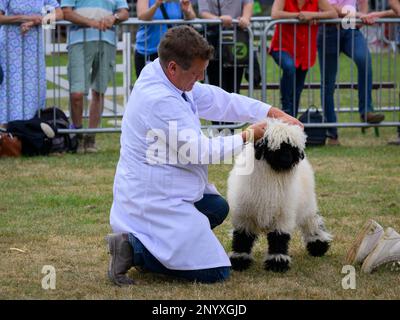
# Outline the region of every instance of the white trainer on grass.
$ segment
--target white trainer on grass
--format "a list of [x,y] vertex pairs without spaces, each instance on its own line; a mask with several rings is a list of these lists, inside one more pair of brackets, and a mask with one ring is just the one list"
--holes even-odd
[[369,219],[364,225],[362,229],[356,238],[352,246],[348,252],[346,260],[346,263],[351,265],[355,264],[362,263],[366,257],[370,254],[377,245],[379,241],[384,235],[384,231],[383,227],[373,220]]
[[400,234],[390,227],[386,229],[383,237],[380,240],[378,244],[372,252],[368,256],[365,260],[362,266],[361,270],[366,273],[370,273],[380,266],[387,263],[400,261]]

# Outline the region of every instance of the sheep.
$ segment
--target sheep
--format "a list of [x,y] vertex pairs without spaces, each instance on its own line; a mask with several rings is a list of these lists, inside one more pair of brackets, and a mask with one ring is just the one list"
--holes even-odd
[[[266,132],[263,137],[254,144],[247,144],[236,160],[234,166],[229,175],[227,197],[232,217],[233,229],[232,251],[229,255],[233,270],[241,271],[247,269],[253,261],[251,251],[254,243],[260,233],[266,233],[268,242],[268,250],[264,263],[264,269],[276,272],[285,272],[290,269],[291,258],[288,253],[289,242],[296,227],[300,228],[306,248],[311,256],[323,256],[329,248],[332,237],[325,229],[323,220],[318,211],[313,170],[304,153],[306,138],[304,131],[298,126],[288,124],[276,119],[268,119]],[[254,161],[254,168],[250,174],[241,175],[239,163],[249,163]]]

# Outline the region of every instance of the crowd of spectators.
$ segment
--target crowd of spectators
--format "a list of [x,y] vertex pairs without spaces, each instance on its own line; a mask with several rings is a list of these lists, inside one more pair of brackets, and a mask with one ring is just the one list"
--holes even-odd
[[[46,103],[46,84],[42,26],[51,20],[69,20],[74,26],[68,29],[68,78],[70,85],[70,96],[72,128],[82,128],[83,99],[91,91],[91,98],[88,128],[96,128],[100,125],[104,104],[104,94],[114,72],[116,44],[115,25],[127,20],[134,12],[141,21],[196,18],[221,19],[223,28],[232,28],[232,19],[239,19],[238,28],[247,29],[254,10],[254,0],[139,0],[131,1],[121,0],[111,1],[89,0],[24,0],[18,1],[0,0],[0,126],[5,127],[9,121],[31,119],[39,109],[44,108]],[[324,31],[316,23],[316,19],[344,17],[342,8],[346,5],[355,6],[357,18],[361,18],[364,24],[374,24],[377,18],[399,16],[399,0],[390,0],[391,10],[369,12],[368,0],[275,0],[272,9],[272,18],[295,18],[305,23],[297,27],[297,34],[294,40],[294,25],[280,25],[276,28],[269,52],[283,71],[280,85],[282,109],[293,116],[297,116],[299,101],[307,71],[314,63],[318,52],[321,73],[321,102],[327,122],[337,122],[333,98],[337,69],[337,52],[342,52],[354,60],[358,68],[359,108],[361,122],[378,123],[384,120],[384,115],[373,112],[372,97],[372,73],[371,58],[367,43],[358,26],[355,30],[344,29],[337,25],[328,25]],[[170,25],[141,25],[136,32],[135,63],[137,78],[145,65],[158,57],[157,48],[161,38]],[[211,59],[207,71],[209,84],[220,86],[228,92],[240,93],[240,86],[243,76],[243,67],[222,66],[222,72],[219,72],[219,60]],[[78,136],[79,143],[78,152],[96,152],[95,134]],[[337,128],[329,128],[328,133],[330,144],[339,145]],[[307,24],[311,24],[311,38],[306,37],[306,30],[300,28],[308,28]],[[399,138],[395,143],[400,145],[400,129]],[[54,9],[49,15],[48,7]],[[264,4],[270,1],[260,1]]]

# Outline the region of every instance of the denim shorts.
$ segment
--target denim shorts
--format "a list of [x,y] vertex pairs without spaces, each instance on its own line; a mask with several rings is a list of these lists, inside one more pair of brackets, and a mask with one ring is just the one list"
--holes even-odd
[[105,93],[108,85],[114,74],[116,47],[104,41],[89,41],[91,42],[72,44],[68,49],[68,59],[69,57],[68,69],[70,88],[71,93],[83,93],[87,95],[90,88],[99,93]]

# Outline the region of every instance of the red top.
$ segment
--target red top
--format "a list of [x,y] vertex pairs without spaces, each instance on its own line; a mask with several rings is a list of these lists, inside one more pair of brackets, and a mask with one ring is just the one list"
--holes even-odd
[[[281,50],[289,53],[293,57],[295,57],[295,62],[296,68],[301,67],[305,71],[314,65],[316,59],[317,45],[317,39],[318,25],[311,25],[307,23],[302,23],[300,24],[277,24],[271,44],[270,51],[277,51]],[[286,0],[285,2],[284,11],[291,12],[298,12],[302,11],[317,12],[319,11],[318,0],[305,0],[303,7],[299,10],[297,0]],[[283,36],[280,44],[280,34]],[[295,40],[296,42],[296,48],[295,45]]]

